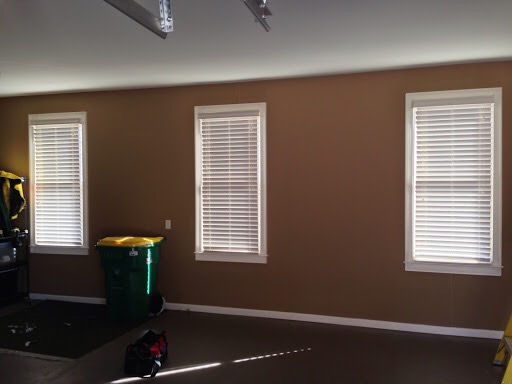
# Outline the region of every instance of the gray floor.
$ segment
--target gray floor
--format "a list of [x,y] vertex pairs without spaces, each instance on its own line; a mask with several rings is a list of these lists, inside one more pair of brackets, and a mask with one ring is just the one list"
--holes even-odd
[[[184,312],[169,311],[77,360],[63,361],[24,356],[0,352],[1,384],[44,383],[110,383],[141,382],[140,380],[124,381],[123,366],[124,348],[148,330],[167,330],[169,339],[169,359],[152,383],[319,383],[460,384],[499,384],[504,371],[502,367],[494,367],[491,362],[498,344],[497,340],[436,336],[297,322]],[[0,315],[17,308],[0,308]]]

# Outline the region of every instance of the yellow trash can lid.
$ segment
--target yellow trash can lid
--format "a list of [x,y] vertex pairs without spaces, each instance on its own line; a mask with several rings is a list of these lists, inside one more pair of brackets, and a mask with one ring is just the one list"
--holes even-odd
[[153,245],[159,243],[165,239],[164,237],[144,237],[122,236],[117,237],[107,237],[102,239],[97,242],[96,246],[121,247],[148,247]]

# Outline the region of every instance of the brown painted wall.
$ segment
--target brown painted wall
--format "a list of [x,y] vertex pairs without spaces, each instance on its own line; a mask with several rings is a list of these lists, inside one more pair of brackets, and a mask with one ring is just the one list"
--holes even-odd
[[[102,268],[93,246],[97,239],[116,234],[163,234],[168,236],[159,266],[159,286],[168,302],[260,309],[472,328],[502,329],[511,309],[512,299],[512,221],[512,156],[512,61],[309,78],[140,90],[53,95],[0,99],[0,168],[28,176],[27,114],[75,111],[86,111],[88,119],[88,155],[91,253],[87,256],[31,255],[31,292],[51,294],[104,297]],[[488,277],[404,272],[404,96],[408,92],[472,88],[503,87],[503,277]],[[269,259],[267,265],[196,262],[194,258],[194,105],[267,102],[268,243]],[[172,218],[173,230],[164,231],[165,218]]]

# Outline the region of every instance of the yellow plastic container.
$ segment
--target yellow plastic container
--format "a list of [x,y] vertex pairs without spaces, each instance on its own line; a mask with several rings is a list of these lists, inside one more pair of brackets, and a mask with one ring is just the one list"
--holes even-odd
[[102,239],[98,241],[97,246],[118,247],[151,247],[158,243],[162,242],[164,239],[164,237],[143,237],[123,236],[118,237],[107,237]]

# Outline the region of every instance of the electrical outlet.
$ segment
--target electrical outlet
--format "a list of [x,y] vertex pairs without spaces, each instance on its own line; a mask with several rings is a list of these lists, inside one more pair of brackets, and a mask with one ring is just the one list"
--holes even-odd
[[165,229],[171,229],[171,221],[170,219],[166,219],[165,222]]

